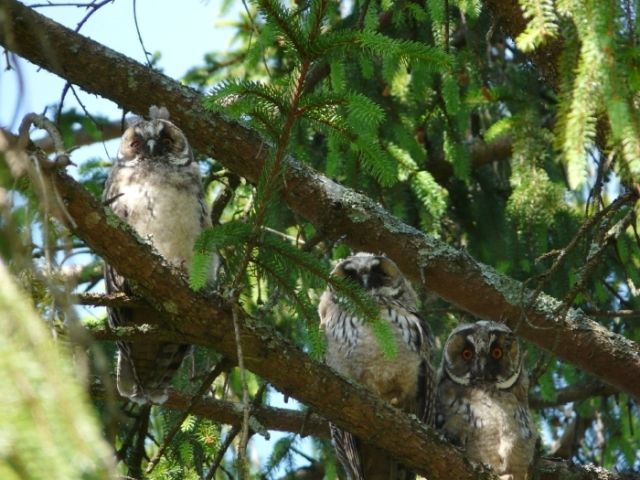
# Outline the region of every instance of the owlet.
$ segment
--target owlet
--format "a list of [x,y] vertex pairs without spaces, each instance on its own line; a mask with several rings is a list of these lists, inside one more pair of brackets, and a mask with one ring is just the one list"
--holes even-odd
[[[348,310],[340,296],[329,288],[323,293],[319,306],[319,315],[327,340],[326,363],[338,372],[360,383],[391,404],[407,412],[415,414],[429,425],[433,423],[435,403],[435,373],[430,362],[432,347],[431,332],[427,325],[417,314],[417,296],[411,285],[393,261],[386,257],[367,253],[358,253],[343,260],[334,268],[332,275],[350,280],[364,289],[378,307],[381,320],[389,323],[397,346],[397,355],[392,359],[385,358],[370,323],[356,316]],[[409,479],[415,476],[385,452],[367,443],[367,439],[355,437],[349,433],[331,425],[332,438],[338,459],[348,479]]]
[[[194,242],[202,230],[211,225],[205,201],[199,168],[194,159],[188,140],[180,129],[168,119],[168,110],[155,107],[150,107],[150,120],[137,119],[122,135],[116,162],[109,175],[103,197],[105,204],[133,228],[140,237],[150,243],[172,265],[185,271],[190,267]],[[118,342],[117,387],[120,394],[138,403],[163,403],[167,397],[167,388],[189,349],[188,345],[160,342],[144,342],[140,343]],[[113,327],[145,324],[159,314],[151,308],[110,308],[108,312],[109,325]],[[131,284],[107,264],[105,269],[106,289],[108,293],[121,292],[132,294]]]
[[528,472],[534,456],[537,434],[528,408],[528,376],[523,365],[523,357],[516,338],[510,329],[502,323],[480,321],[474,324],[461,325],[452,331],[445,345],[438,381],[437,406],[437,424],[451,441],[464,449],[469,459],[479,463],[490,465],[504,480],[524,480],[530,478]]

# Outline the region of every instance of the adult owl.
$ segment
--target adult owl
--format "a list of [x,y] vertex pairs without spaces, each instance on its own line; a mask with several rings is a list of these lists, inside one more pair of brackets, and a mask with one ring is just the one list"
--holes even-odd
[[[391,404],[407,412],[415,414],[430,426],[433,422],[435,411],[435,372],[431,365],[432,341],[430,329],[417,314],[417,296],[410,283],[392,260],[384,256],[361,252],[340,261],[331,273],[336,277],[348,279],[360,286],[367,292],[378,307],[381,319],[389,323],[394,334],[397,347],[397,355],[392,359],[385,358],[370,324],[352,313],[344,307],[344,302],[337,293],[330,288],[323,293],[319,306],[319,315],[327,340],[326,363],[341,374],[357,381]],[[343,430],[331,425],[331,432],[336,454],[348,479],[355,480],[367,479],[409,479],[415,476],[385,452]]]
[[504,324],[488,321],[479,321],[473,324],[460,325],[451,332],[444,348],[442,363],[439,373],[437,400],[437,424],[451,441],[465,449],[468,458],[476,462],[490,465],[503,480],[525,480],[530,478],[528,472],[534,456],[537,434],[528,406],[528,376],[523,364],[523,357],[517,340],[512,331]]
[[[183,132],[169,120],[168,110],[154,106],[150,108],[150,120],[138,119],[128,127],[122,136],[115,163],[108,177],[103,197],[104,203],[133,228],[140,237],[150,243],[166,260],[179,269],[187,270],[191,263],[194,242],[202,230],[211,225],[205,201],[198,164],[194,160],[190,146]],[[140,343],[118,342],[117,387],[120,394],[138,403],[163,403],[167,397],[167,388],[189,349],[188,345],[160,342],[144,342]],[[159,314],[151,308],[109,308],[108,313],[109,325],[113,327],[145,324]],[[108,293],[123,292],[132,294],[128,280],[119,275],[114,268],[107,264],[105,270],[106,289]]]

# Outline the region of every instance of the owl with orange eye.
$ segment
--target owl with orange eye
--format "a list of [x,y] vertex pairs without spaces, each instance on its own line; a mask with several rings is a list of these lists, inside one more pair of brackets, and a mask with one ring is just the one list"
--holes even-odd
[[439,373],[436,406],[436,424],[451,442],[463,448],[468,458],[475,462],[489,465],[504,480],[525,480],[531,478],[530,470],[538,437],[528,406],[528,375],[524,367],[521,349],[513,332],[505,324],[489,321],[479,321],[473,324],[463,324],[453,330],[446,341]]

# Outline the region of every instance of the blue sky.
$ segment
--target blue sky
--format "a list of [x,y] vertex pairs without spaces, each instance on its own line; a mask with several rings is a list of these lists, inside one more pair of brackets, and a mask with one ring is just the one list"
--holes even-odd
[[[172,0],[137,0],[137,14],[140,30],[145,46],[149,52],[161,52],[162,56],[158,66],[168,75],[177,79],[183,76],[189,68],[203,63],[204,53],[214,50],[225,50],[231,41],[234,29],[222,25],[236,18],[242,6],[241,2],[233,2],[226,17],[220,17],[221,1],[204,2],[199,0],[176,1]],[[19,104],[19,118],[29,111],[42,112],[46,106],[58,103],[65,82],[60,78],[36,67],[27,61],[19,60],[19,67],[25,87],[23,95],[18,99],[19,92],[17,71],[6,71],[4,60],[0,73],[0,126],[11,127],[10,123],[15,113],[15,105]],[[144,62],[144,55],[135,29],[132,0],[116,0],[97,11],[84,25],[80,33],[93,39],[138,61]],[[70,28],[74,29],[87,12],[85,8],[71,7],[48,7],[36,9],[39,13],[44,14]],[[80,97],[92,114],[101,115],[117,118],[120,114],[112,102],[83,92]],[[69,107],[78,106],[70,93],[64,105]],[[29,0],[28,5],[37,3]]]
[[[203,64],[204,54],[213,51],[225,51],[230,45],[235,30],[227,25],[237,17],[243,8],[241,1],[231,1],[226,15],[221,15],[222,1],[182,0],[137,0],[136,4],[139,29],[146,48],[150,53],[161,52],[161,58],[157,66],[167,75],[178,80],[192,67]],[[15,58],[18,68],[7,71],[3,57],[0,69],[0,126],[16,131],[21,118],[28,112],[42,113],[45,109],[59,103],[63,87],[65,83],[61,78],[42,70],[27,61]],[[133,12],[133,0],[116,0],[97,11],[84,25],[80,33],[144,64],[145,60],[135,27]],[[119,119],[122,113],[114,103],[76,88],[83,103],[92,115]],[[37,8],[38,12],[74,29],[87,12],[83,7],[55,7]],[[106,143],[83,147],[73,152],[72,159],[77,165],[90,158],[113,158],[118,144],[118,139]],[[272,442],[267,442],[260,436],[253,437],[250,455],[251,459],[264,462],[264,457],[271,449],[269,444],[283,436],[272,432]],[[272,391],[270,404],[287,408],[295,408],[296,402],[292,401],[285,405],[280,394]],[[65,109],[73,108],[82,111],[70,91],[65,98]],[[309,440],[303,440],[303,451],[310,447]],[[26,0],[25,4],[46,3]],[[22,95],[19,86],[21,81],[23,85]]]

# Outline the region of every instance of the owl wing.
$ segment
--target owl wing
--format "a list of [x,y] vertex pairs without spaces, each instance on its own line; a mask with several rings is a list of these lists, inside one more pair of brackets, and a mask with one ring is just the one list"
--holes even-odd
[[425,359],[421,364],[420,369],[418,391],[418,416],[425,424],[431,427],[435,427],[436,408],[435,404],[436,390],[436,373],[430,361]]
[[[123,194],[118,187],[114,179],[116,175],[118,167],[116,164],[107,180],[103,196],[103,202],[105,206],[109,206],[120,218],[126,218],[129,212],[124,202],[117,201]],[[119,275],[115,269],[105,262],[104,275],[107,295],[121,292],[129,296],[133,293],[127,281],[123,276]],[[115,328],[132,324],[132,309],[122,308],[108,308],[108,321],[111,328]]]
[[330,422],[330,428],[331,436],[337,458],[343,469],[347,480],[365,480],[360,459],[360,456],[357,439],[350,433],[337,427]]
[[402,332],[404,340],[419,353],[421,360],[417,382],[417,393],[416,404],[414,413],[426,424],[432,428],[435,424],[435,411],[437,375],[432,365],[432,360],[434,349],[434,341],[432,332],[427,322],[422,319],[417,312],[395,304],[393,308],[396,316],[395,320]]
[[433,354],[435,350],[434,339],[433,334],[427,322],[419,317],[424,334],[424,341],[421,349],[423,359],[420,370],[419,386],[423,389],[419,391],[419,403],[421,410],[421,420],[430,427],[435,427],[436,407],[437,377],[436,369],[433,366]]

